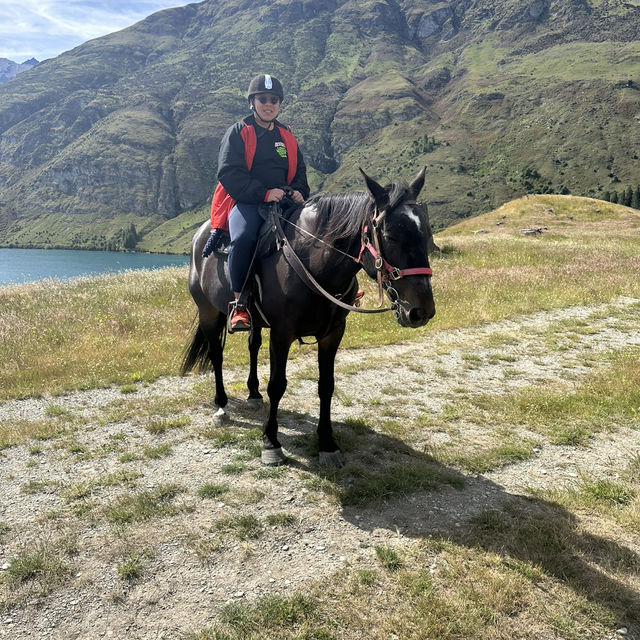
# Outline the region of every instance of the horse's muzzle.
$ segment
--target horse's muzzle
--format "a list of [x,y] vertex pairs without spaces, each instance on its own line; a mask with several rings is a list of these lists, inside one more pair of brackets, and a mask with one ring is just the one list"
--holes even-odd
[[395,308],[396,318],[401,326],[409,328],[417,328],[425,325],[435,314],[435,305],[430,305],[429,307],[417,306],[408,308],[401,304]]

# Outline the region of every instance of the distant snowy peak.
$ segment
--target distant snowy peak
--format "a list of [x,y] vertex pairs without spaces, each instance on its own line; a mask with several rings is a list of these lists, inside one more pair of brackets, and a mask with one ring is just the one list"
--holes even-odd
[[31,68],[37,65],[40,62],[34,58],[27,60],[20,64],[14,62],[5,58],[0,58],[0,83],[6,82],[14,77],[18,74]]

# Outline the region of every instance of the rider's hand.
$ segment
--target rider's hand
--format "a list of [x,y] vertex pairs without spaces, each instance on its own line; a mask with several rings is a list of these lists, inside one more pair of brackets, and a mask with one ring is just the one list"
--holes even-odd
[[291,194],[291,199],[295,202],[299,204],[300,204],[304,203],[304,199],[302,195],[299,191],[294,190]]
[[280,202],[285,194],[283,190],[278,188],[270,190],[266,198],[266,202]]

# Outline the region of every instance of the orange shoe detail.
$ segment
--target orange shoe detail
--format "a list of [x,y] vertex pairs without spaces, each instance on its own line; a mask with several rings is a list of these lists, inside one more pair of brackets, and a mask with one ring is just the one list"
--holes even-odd
[[246,307],[236,306],[231,319],[230,324],[232,331],[246,331],[251,329],[251,319]]

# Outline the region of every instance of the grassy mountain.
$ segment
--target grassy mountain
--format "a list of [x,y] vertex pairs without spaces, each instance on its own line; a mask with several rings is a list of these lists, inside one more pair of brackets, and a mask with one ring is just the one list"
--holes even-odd
[[140,237],[139,248],[182,250],[196,222],[203,220],[215,180],[219,141],[227,126],[246,113],[245,89],[253,74],[268,70],[282,80],[288,95],[281,118],[292,125],[302,143],[313,188],[335,190],[360,188],[358,165],[380,180],[412,176],[422,164],[428,166],[427,198],[436,229],[460,218],[480,213],[527,192],[558,192],[596,196],[618,185],[640,184],[640,133],[637,124],[640,113],[640,1],[601,0],[288,0],[260,3],[251,0],[210,0],[162,11],[125,30],[92,41],[32,69],[0,87],[0,244],[30,246],[106,246],[133,222]]

